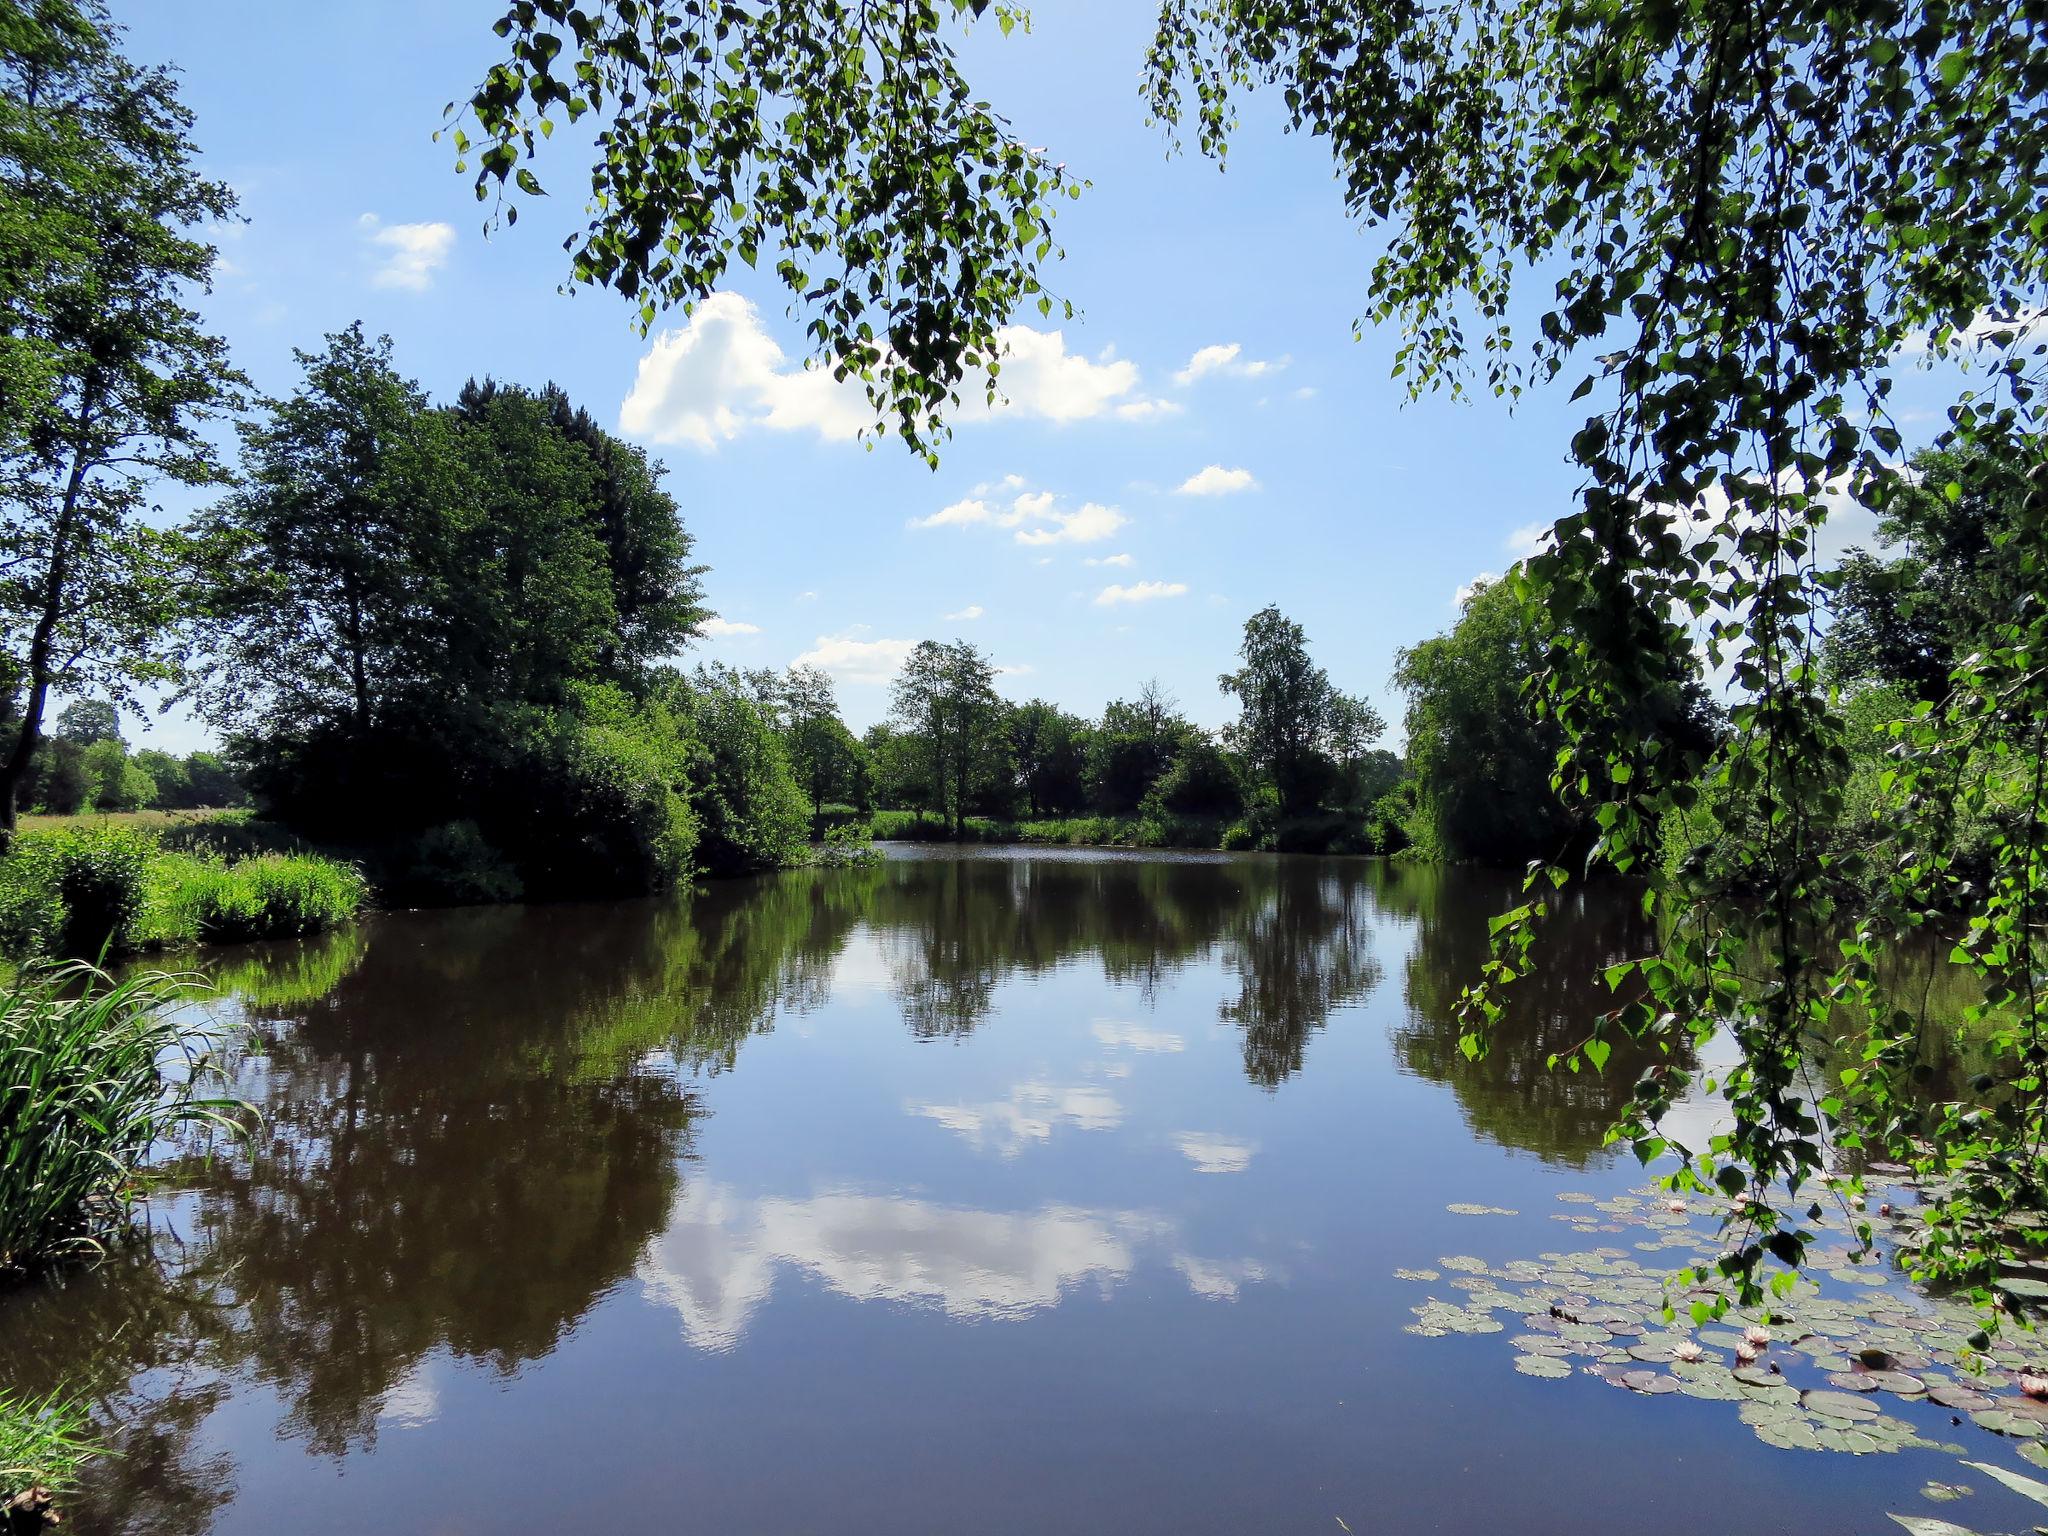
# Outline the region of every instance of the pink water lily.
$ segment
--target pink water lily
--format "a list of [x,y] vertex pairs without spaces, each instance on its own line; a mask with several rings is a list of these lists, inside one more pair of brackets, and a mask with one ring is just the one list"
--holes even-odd
[[1770,1344],[1772,1337],[1769,1330],[1759,1325],[1751,1324],[1744,1329],[1744,1341],[1760,1351]]
[[1703,1358],[1704,1351],[1700,1344],[1693,1340],[1688,1339],[1679,1342],[1672,1347],[1672,1355],[1675,1360],[1687,1362],[1697,1362]]
[[1687,1204],[1684,1200],[1674,1198],[1667,1202],[1667,1210],[1674,1214],[1684,1214],[1688,1209]]
[[2022,1392],[2030,1397],[2038,1399],[2048,1398],[2048,1377],[2029,1373],[2021,1373],[2018,1378],[2018,1384]]

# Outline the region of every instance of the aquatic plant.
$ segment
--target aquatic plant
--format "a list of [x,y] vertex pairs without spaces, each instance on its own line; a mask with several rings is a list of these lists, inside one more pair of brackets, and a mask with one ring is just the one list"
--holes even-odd
[[33,1400],[0,1390],[0,1532],[39,1529],[50,1517],[52,1501],[75,1485],[77,1470],[102,1450],[89,1433],[86,1410],[82,1403],[55,1393]]
[[70,1255],[97,1251],[126,1227],[142,1167],[155,1143],[187,1127],[235,1128],[244,1122],[245,1109],[238,1101],[206,1091],[220,1079],[213,1060],[214,1040],[188,1019],[195,978],[148,972],[116,982],[89,965],[28,968],[0,998],[0,1274],[31,1269]]

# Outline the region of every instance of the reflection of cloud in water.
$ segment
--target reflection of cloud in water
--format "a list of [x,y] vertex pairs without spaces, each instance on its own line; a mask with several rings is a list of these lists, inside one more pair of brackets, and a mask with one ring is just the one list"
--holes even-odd
[[1208,1260],[1184,1253],[1175,1257],[1174,1266],[1185,1278],[1191,1291],[1204,1298],[1235,1301],[1243,1284],[1262,1282],[1274,1277],[1272,1272],[1256,1260],[1228,1261]]
[[1175,1137],[1175,1145],[1200,1174],[1243,1172],[1257,1150],[1256,1143],[1233,1139],[1218,1134],[1202,1132],[1182,1132]]
[[430,1364],[423,1362],[383,1394],[377,1418],[379,1425],[402,1429],[421,1428],[438,1418],[440,1407],[439,1394],[430,1377]]
[[910,1114],[929,1118],[960,1134],[978,1149],[990,1147],[1006,1158],[1015,1156],[1027,1143],[1047,1141],[1056,1125],[1065,1124],[1086,1131],[1111,1130],[1121,1123],[1124,1111],[1117,1099],[1104,1089],[1084,1086],[1060,1089],[1039,1081],[1017,1086],[1006,1100],[974,1104],[914,1104],[907,1107]]
[[1184,1049],[1185,1042],[1179,1034],[1128,1022],[1096,1020],[1092,1027],[1095,1038],[1105,1046],[1112,1049],[1121,1048],[1143,1053],[1178,1053]]
[[723,1351],[737,1345],[754,1311],[772,1291],[779,1266],[799,1268],[848,1298],[936,1307],[955,1319],[1015,1319],[1057,1304],[1066,1289],[1092,1274],[1106,1284],[1130,1274],[1139,1242],[1164,1233],[1163,1223],[1139,1213],[1089,1211],[1051,1205],[1035,1212],[1001,1213],[945,1207],[919,1200],[836,1192],[800,1199],[746,1200],[708,1181],[694,1181],[673,1204],[669,1228],[649,1246],[639,1272],[651,1294],[679,1311],[686,1340],[700,1348]]
[[863,925],[850,934],[832,963],[830,988],[835,997],[856,993],[888,993],[894,984],[894,974],[880,937],[871,929]]

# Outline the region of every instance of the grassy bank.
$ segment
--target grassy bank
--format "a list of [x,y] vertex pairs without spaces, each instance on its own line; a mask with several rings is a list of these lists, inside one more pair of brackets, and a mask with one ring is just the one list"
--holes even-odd
[[276,843],[244,818],[133,815],[33,820],[22,827],[0,865],[0,955],[15,961],[128,954],[196,943],[302,936],[326,930],[353,918],[367,901],[368,884],[354,865],[306,851],[259,851]]
[[[1296,818],[1115,817],[1095,816],[1013,821],[970,816],[965,823],[962,840],[977,843],[1005,843],[1030,845],[1358,854],[1388,852],[1363,820],[1333,814]],[[876,840],[920,842],[953,841],[952,828],[941,820],[912,811],[878,811],[870,819],[869,832]]]

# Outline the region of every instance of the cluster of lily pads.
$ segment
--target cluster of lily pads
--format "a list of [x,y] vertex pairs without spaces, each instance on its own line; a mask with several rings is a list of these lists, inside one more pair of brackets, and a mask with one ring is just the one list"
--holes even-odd
[[[1435,1267],[1396,1270],[1397,1278],[1444,1288],[1416,1307],[1408,1332],[1426,1337],[1512,1332],[1513,1369],[1527,1376],[1556,1380],[1584,1374],[1643,1396],[1680,1395],[1730,1404],[1762,1442],[1783,1449],[1867,1455],[1922,1448],[1966,1457],[1965,1445],[1933,1437],[1895,1411],[1909,1404],[1938,1406],[1950,1428],[1970,1427],[2002,1437],[2037,1466],[2048,1467],[2048,1339],[2012,1331],[1987,1341],[1979,1316],[1966,1302],[1916,1293],[1880,1258],[1839,1245],[1814,1249],[1807,1271],[1788,1294],[1753,1312],[1734,1309],[1698,1328],[1689,1325],[1691,1304],[1714,1293],[1679,1288],[1676,1275],[1694,1265],[1710,1266],[1719,1249],[1712,1228],[1688,1204],[1653,1191],[1604,1199],[1567,1191],[1557,1218],[1578,1231],[1638,1234],[1631,1247],[1606,1246],[1496,1264],[1464,1254],[1439,1259]],[[1981,1461],[1965,1465],[2048,1507],[2048,1484]],[[1974,1536],[1964,1528],[1930,1516],[1892,1515],[1915,1536]],[[1968,1496],[1969,1485],[1930,1482],[1922,1492],[1933,1502]],[[1460,1203],[1449,1209],[1463,1215],[1511,1215],[1505,1209]],[[2019,1295],[2038,1282],[2021,1278],[2010,1287]]]

